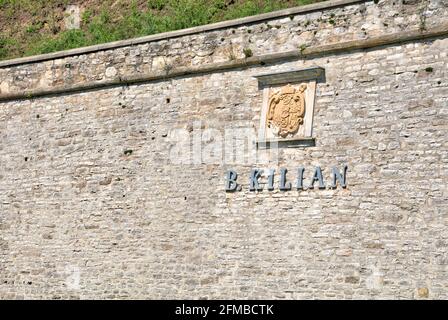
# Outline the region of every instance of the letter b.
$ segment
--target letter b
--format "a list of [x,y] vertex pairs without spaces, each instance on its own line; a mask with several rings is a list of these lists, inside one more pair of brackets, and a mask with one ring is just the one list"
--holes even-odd
[[238,174],[233,170],[228,170],[226,174],[226,183],[225,188],[226,192],[232,192],[236,191],[238,187],[238,183],[236,182]]

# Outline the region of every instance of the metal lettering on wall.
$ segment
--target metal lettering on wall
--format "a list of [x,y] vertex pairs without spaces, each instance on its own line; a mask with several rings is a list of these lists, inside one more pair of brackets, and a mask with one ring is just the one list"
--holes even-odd
[[[331,168],[330,180],[328,186],[322,173],[322,169],[317,165],[307,179],[305,173],[305,167],[298,167],[296,171],[296,175],[294,180],[290,181],[287,176],[288,170],[285,168],[281,168],[279,174],[279,181],[275,187],[274,183],[276,173],[274,168],[266,171],[259,169],[252,169],[249,175],[249,191],[263,191],[265,187],[268,191],[272,191],[277,188],[282,191],[315,189],[313,188],[324,189],[328,188],[335,189],[339,184],[344,190],[347,186],[347,174],[348,166],[344,165],[341,171],[336,167]],[[238,173],[234,170],[228,170],[226,174],[225,191],[229,192],[242,191],[242,186],[238,180]]]

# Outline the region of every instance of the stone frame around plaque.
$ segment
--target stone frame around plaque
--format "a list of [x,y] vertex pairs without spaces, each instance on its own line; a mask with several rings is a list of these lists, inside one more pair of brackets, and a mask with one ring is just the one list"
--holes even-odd
[[325,70],[320,67],[312,67],[304,69],[287,71],[283,72],[258,75],[254,76],[258,81],[259,89],[263,91],[263,96],[257,144],[257,148],[286,147],[307,147],[315,145],[315,138],[313,135],[313,123],[316,87],[318,82],[325,82]]

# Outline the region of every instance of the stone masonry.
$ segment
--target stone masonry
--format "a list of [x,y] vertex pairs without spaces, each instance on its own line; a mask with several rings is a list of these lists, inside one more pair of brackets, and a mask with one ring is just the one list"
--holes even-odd
[[[244,58],[250,52],[253,57],[322,45],[329,45],[415,30],[429,30],[448,23],[448,0],[384,0],[376,1],[339,1],[342,5],[324,7],[279,18],[83,54],[27,63],[1,62],[0,71],[0,299],[110,299],[131,298],[158,299],[176,298],[327,299],[448,299],[448,39],[446,35],[364,49],[350,50],[187,76],[168,77],[136,84],[113,85],[94,89],[1,101],[2,95],[102,81],[180,67],[192,67]],[[325,68],[325,81],[317,84],[313,128],[315,147],[279,149],[279,162],[275,168],[305,166],[307,178],[315,165],[321,166],[327,178],[330,166],[348,164],[348,187],[322,190],[249,192],[247,175],[258,163],[237,164],[231,167],[241,173],[242,192],[225,193],[224,175],[229,166],[220,164],[175,164],[170,159],[172,129],[193,127],[198,120],[204,128],[223,130],[237,121],[258,130],[262,97],[255,75],[316,66]]]

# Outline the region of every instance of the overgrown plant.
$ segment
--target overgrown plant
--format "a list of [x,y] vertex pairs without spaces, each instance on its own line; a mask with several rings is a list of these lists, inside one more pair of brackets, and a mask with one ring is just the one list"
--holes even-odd
[[65,30],[63,21],[65,7],[72,2],[68,0],[0,0],[0,59],[46,53],[125,39],[186,28],[273,11],[293,6],[318,2],[323,0],[248,0],[231,1],[223,0],[93,0],[78,3],[82,6],[81,23],[81,28],[77,30]]

